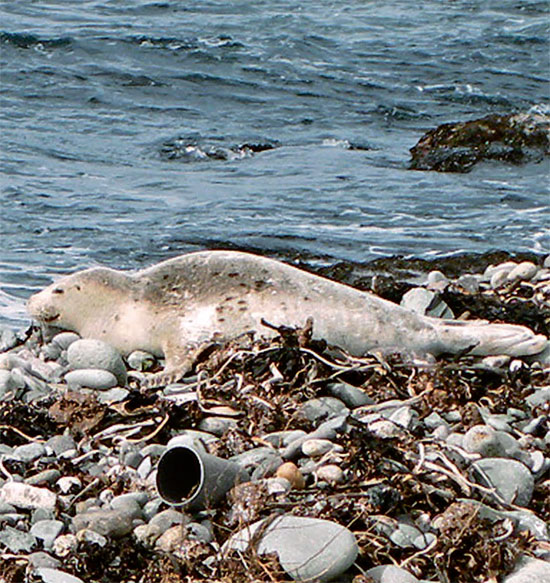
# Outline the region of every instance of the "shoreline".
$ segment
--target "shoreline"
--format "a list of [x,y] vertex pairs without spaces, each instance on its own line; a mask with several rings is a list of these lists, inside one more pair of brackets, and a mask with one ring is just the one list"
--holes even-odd
[[[0,355],[0,582],[14,583],[32,572],[46,581],[101,581],[245,583],[255,581],[285,581],[297,573],[290,564],[299,554],[309,575],[320,578],[338,563],[337,581],[353,583],[376,581],[392,568],[397,581],[485,582],[491,579],[513,583],[511,572],[523,555],[537,558],[521,567],[529,573],[550,561],[550,361],[545,358],[462,357],[416,360],[393,355],[352,358],[337,349],[308,340],[304,331],[284,331],[273,341],[245,338],[216,347],[204,354],[190,377],[153,391],[140,391],[132,377],[161,364],[143,354],[95,375],[96,388],[82,388],[83,379],[66,354],[77,338],[65,332],[44,343],[36,334]],[[550,329],[550,258],[537,257],[537,266],[524,263],[486,270],[494,255],[471,262],[472,272],[464,271],[464,257],[431,262],[394,260],[382,274],[384,260],[366,263],[361,271],[340,265],[316,271],[396,301],[415,288],[431,294],[426,302],[413,306],[435,316],[453,312],[455,318],[483,318],[527,325],[548,336]],[[163,451],[179,443],[199,447],[248,471],[252,480],[237,486],[213,508],[191,512],[170,507],[157,496],[154,470]],[[321,538],[336,528],[338,546],[312,550],[295,532],[264,523],[263,529],[276,533],[267,558],[250,551],[228,550],[234,537],[250,524],[288,514]],[[419,275],[418,267],[431,267]]]

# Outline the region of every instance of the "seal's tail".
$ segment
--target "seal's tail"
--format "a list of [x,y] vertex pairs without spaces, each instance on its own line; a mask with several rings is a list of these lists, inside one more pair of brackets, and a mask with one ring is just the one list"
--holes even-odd
[[547,337],[536,334],[528,328],[520,325],[490,323],[486,321],[458,321],[441,320],[437,323],[438,335],[443,347],[443,351],[454,354],[462,352],[480,356],[499,355],[507,355],[513,357],[532,356],[543,352],[550,344]]

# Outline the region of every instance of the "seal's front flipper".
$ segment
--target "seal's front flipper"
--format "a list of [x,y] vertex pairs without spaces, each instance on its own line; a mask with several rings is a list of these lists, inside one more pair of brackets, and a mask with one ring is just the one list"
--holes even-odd
[[165,347],[165,358],[166,366],[164,371],[150,376],[141,383],[141,387],[149,389],[162,387],[178,381],[192,371],[196,363],[203,359],[212,349],[219,345],[214,342],[205,342],[194,348],[186,347]]
[[443,346],[442,352],[457,354],[470,347],[469,354],[480,356],[499,355],[507,355],[513,357],[532,356],[540,353],[547,348],[549,341],[545,336],[536,334],[528,328],[519,325],[507,324],[495,324],[482,321],[463,322],[455,321],[440,321],[437,325],[438,336]]

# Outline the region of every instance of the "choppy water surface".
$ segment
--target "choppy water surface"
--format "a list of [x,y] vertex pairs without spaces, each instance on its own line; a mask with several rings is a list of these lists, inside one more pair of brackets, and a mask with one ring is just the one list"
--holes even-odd
[[407,171],[408,151],[425,131],[441,123],[549,106],[548,4],[542,1],[506,0],[429,0],[418,2],[247,0],[193,0],[162,2],[119,0],[70,2],[18,0],[0,4],[1,132],[2,165],[0,200],[0,322],[24,323],[23,299],[58,274],[99,263],[121,268],[138,268],[192,249],[234,245],[289,259],[299,255],[318,262],[369,260],[379,255],[434,256],[463,251],[482,252],[490,249],[550,251],[548,163],[517,167],[491,163],[479,166],[467,176]]

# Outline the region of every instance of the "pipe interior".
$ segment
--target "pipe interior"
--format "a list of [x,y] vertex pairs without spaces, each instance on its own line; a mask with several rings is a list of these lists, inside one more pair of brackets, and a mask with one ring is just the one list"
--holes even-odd
[[202,482],[202,470],[200,461],[197,455],[191,449],[184,447],[176,447],[167,451],[162,457],[159,462],[157,472],[157,487],[159,494],[164,501],[170,504],[181,504],[189,499],[195,492]]

